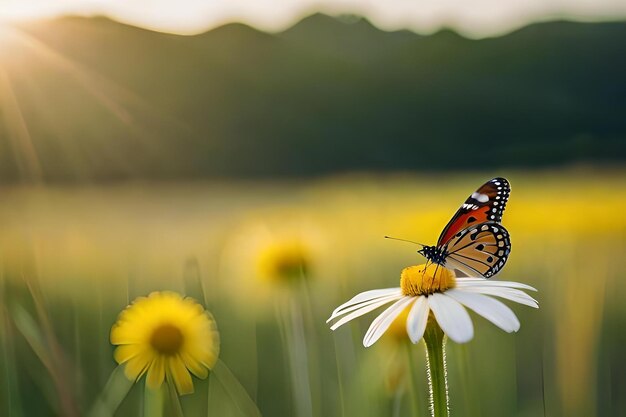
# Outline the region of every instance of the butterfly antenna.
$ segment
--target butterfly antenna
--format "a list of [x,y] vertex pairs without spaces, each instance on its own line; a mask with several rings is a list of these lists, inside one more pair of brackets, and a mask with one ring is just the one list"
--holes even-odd
[[422,247],[426,246],[426,245],[410,240],[399,238],[392,237],[388,236],[384,236],[385,239],[388,239],[400,241],[411,243],[422,246]]

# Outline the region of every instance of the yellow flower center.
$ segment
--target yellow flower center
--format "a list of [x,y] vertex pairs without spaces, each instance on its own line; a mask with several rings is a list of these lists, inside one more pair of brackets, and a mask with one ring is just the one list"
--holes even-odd
[[155,350],[164,355],[173,355],[178,353],[183,343],[183,335],[179,328],[170,324],[162,324],[153,331],[150,339],[150,343]]
[[400,284],[403,295],[411,296],[428,295],[437,292],[443,292],[455,286],[455,276],[452,271],[440,265],[433,264],[427,265],[423,264],[421,265],[408,267],[402,270]]
[[301,253],[293,252],[295,253],[287,253],[282,256],[277,258],[274,266],[276,271],[276,274],[280,276],[289,277],[299,276],[305,273],[306,269],[306,261],[304,257]]
[[259,268],[262,275],[267,279],[280,281],[281,280],[288,281],[305,276],[309,271],[309,262],[307,250],[300,243],[286,242],[287,243],[278,244],[268,247],[261,255],[259,261]]

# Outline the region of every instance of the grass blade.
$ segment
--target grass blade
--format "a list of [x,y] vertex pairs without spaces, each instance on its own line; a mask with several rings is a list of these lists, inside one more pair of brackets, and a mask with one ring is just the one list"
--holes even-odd
[[243,414],[246,417],[261,417],[261,414],[253,400],[250,397],[245,389],[226,365],[219,359],[213,369],[213,374],[224,388],[237,407]]
[[123,366],[119,366],[114,369],[100,395],[96,400],[91,410],[88,415],[90,417],[112,417],[134,384],[124,374]]

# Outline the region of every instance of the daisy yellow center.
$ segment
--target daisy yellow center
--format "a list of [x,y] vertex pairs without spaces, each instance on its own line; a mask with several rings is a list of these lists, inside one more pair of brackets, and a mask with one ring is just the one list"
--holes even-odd
[[429,295],[438,292],[443,292],[455,286],[455,276],[452,271],[439,265],[433,264],[427,265],[423,264],[421,265],[408,267],[403,270],[401,274],[400,286],[403,294],[409,296]]
[[173,355],[179,352],[184,340],[181,330],[176,326],[169,324],[162,324],[154,330],[151,336],[150,341],[151,346],[158,352],[165,355]]

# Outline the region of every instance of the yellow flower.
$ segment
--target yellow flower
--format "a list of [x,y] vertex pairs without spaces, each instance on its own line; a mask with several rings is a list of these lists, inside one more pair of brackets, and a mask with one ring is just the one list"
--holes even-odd
[[[326,240],[316,224],[306,221],[289,220],[287,215],[282,215],[283,222],[268,219],[264,221],[254,220],[244,222],[226,239],[219,265],[220,282],[234,303],[240,303],[239,310],[244,313],[254,315],[270,313],[274,311],[273,306],[289,299],[296,292],[301,290],[303,281],[308,281],[312,287],[323,282],[319,278],[326,276],[329,262],[324,262],[327,256]],[[242,293],[255,295],[253,297],[241,297]]]
[[310,251],[300,239],[288,239],[286,240],[277,240],[272,242],[268,242],[267,246],[261,249],[257,259],[257,265],[259,276],[267,280],[275,282],[288,282],[301,277],[306,276],[310,269]]
[[158,389],[166,377],[174,383],[180,395],[193,393],[193,384],[189,370],[198,377],[204,379],[215,364],[219,355],[220,343],[218,330],[212,315],[194,300],[172,292],[153,292],[147,297],[139,297],[120,314],[117,321],[111,330],[110,338],[112,344],[117,345],[114,356],[117,363],[125,365],[125,374],[131,380],[136,381],[147,373],[146,382],[149,388]]

